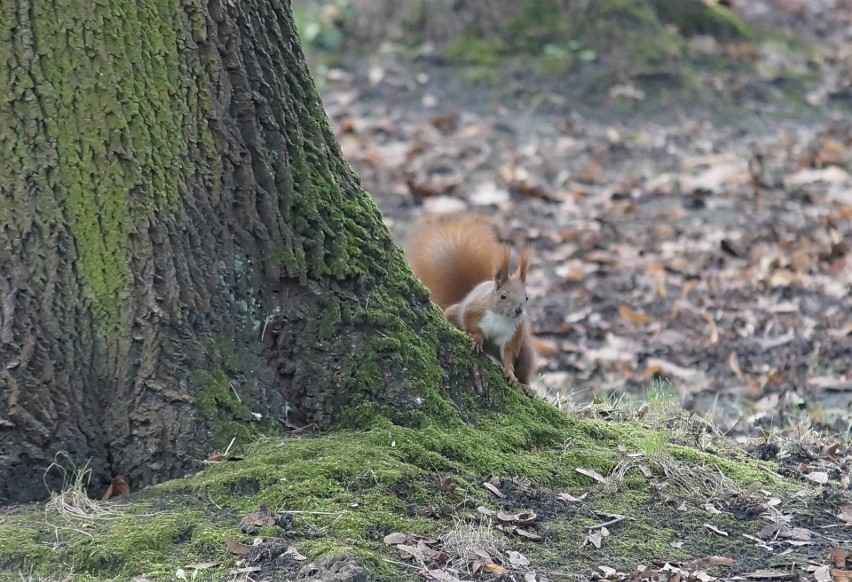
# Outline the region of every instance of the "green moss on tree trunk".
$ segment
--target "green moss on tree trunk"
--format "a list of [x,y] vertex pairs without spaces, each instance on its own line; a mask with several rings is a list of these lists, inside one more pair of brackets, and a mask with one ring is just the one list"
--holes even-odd
[[60,449],[81,465],[90,459],[95,485],[102,489],[118,473],[138,486],[182,473],[218,445],[290,424],[366,426],[379,414],[416,426],[448,413],[439,395],[453,393],[455,408],[474,410],[478,404],[466,394],[502,382],[492,369],[481,375],[464,342],[445,324],[394,245],[377,209],[340,153],[298,43],[289,5],[275,0],[228,1],[125,0],[88,6],[63,1],[49,7],[30,2],[2,4],[0,88],[0,182],[4,228],[0,233],[0,289],[6,294],[0,353],[0,391],[9,406],[0,409],[0,439],[10,444],[0,457],[0,499],[33,499],[47,494],[41,487],[30,487]]

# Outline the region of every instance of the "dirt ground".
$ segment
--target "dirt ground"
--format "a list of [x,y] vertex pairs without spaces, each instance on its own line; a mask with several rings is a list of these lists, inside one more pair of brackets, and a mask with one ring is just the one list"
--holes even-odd
[[374,197],[401,244],[420,214],[469,210],[493,217],[502,238],[515,244],[531,241],[537,253],[529,285],[534,330],[559,348],[557,354],[543,359],[538,392],[560,405],[671,396],[733,436],[752,437],[771,432],[800,436],[809,431],[848,438],[852,425],[852,121],[852,1],[799,2],[788,0],[738,3],[738,14],[750,22],[793,32],[818,45],[820,58],[803,63],[816,73],[802,103],[784,103],[785,85],[771,75],[772,51],[760,56],[763,73],[748,79],[705,78],[707,92],[719,91],[718,107],[697,106],[685,92],[681,100],[656,101],[629,81],[601,95],[576,100],[558,92],[563,80],[511,77],[499,86],[467,83],[452,66],[424,58],[411,63],[386,50],[368,59],[344,59],[342,65],[319,73],[323,98],[344,153]]

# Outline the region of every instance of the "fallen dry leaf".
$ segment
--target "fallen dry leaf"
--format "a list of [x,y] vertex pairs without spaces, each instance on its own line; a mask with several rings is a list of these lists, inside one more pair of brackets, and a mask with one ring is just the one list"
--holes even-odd
[[423,557],[422,552],[415,546],[404,544],[399,544],[395,546],[395,547],[406,555],[406,557],[413,557],[419,561],[422,561]]
[[840,443],[836,442],[825,447],[821,453],[822,456],[833,457],[838,454],[838,451],[840,447]]
[[707,529],[719,535],[726,537],[729,535],[728,533],[719,529],[711,524],[705,522],[704,527]]
[[579,473],[587,476],[601,483],[606,483],[606,478],[601,475],[597,472],[593,470],[581,468],[575,468],[575,471]]
[[595,531],[588,533],[581,547],[590,544],[594,545],[596,548],[600,548],[602,543],[603,538],[607,537],[610,533],[606,527],[602,527]]
[[[254,512],[245,516],[241,522],[241,528],[257,528],[274,525],[276,522],[269,509],[264,503],[258,512]],[[250,536],[257,532],[255,529],[254,533],[248,532]],[[245,529],[243,533],[247,533]]]
[[492,563],[486,563],[482,565],[482,570],[495,575],[499,576],[507,574],[509,570],[499,565]]
[[794,579],[798,578],[798,574],[795,572],[790,570],[772,569],[760,569],[743,575],[747,578],[751,579],[768,580],[779,580]]
[[506,523],[502,523],[495,526],[495,529],[508,534],[513,534],[518,528],[518,526]]
[[850,180],[850,174],[841,168],[834,166],[818,169],[809,169],[800,171],[785,177],[784,181],[787,186],[801,186],[818,182],[823,182],[833,184],[838,184],[846,182]]
[[635,325],[645,325],[655,320],[653,316],[634,310],[625,305],[621,305],[618,309],[619,315],[626,321]]
[[852,524],[852,504],[848,504],[841,507],[840,511],[837,515],[837,517],[847,524]]
[[600,182],[603,172],[603,166],[598,162],[593,162],[577,175],[577,180],[582,183],[592,184]]
[[501,492],[496,486],[488,482],[483,482],[483,486],[490,491],[495,495],[501,499],[506,498],[506,495]]
[[515,529],[515,533],[519,535],[528,539],[535,540],[539,540],[543,539],[541,535],[532,531],[521,528]]
[[481,548],[475,547],[469,552],[472,554],[477,556],[481,559],[483,563],[488,563],[493,562],[492,556],[486,551]]
[[831,391],[841,392],[852,391],[852,378],[849,378],[841,376],[816,376],[808,378],[808,383],[811,387]]
[[798,275],[792,271],[785,269],[780,269],[773,272],[770,276],[768,282],[770,286],[774,288],[781,287],[788,287],[799,280]]
[[458,126],[459,117],[457,113],[453,112],[445,112],[437,115],[432,118],[431,122],[434,127],[443,132],[451,132],[456,130]]
[[815,534],[806,528],[796,527],[791,528],[784,528],[780,535],[782,537],[799,541],[810,541]]
[[529,525],[535,522],[538,518],[537,514],[531,511],[527,511],[515,515],[513,520],[516,524],[521,525]]
[[719,337],[718,327],[714,319],[711,314],[705,311],[701,311],[700,315],[708,324],[710,328],[710,337],[705,341],[704,346],[709,347],[718,343]]
[[422,541],[418,541],[417,548],[420,552],[423,557],[432,560],[440,561],[444,561],[448,558],[448,554],[441,550],[436,550],[432,548],[427,545]]
[[816,582],[831,582],[832,578],[830,572],[830,568],[827,566],[821,566],[816,569],[813,573]]
[[711,556],[705,559],[710,565],[717,566],[731,566],[736,562],[732,558],[720,556]]
[[299,561],[303,561],[307,559],[307,557],[301,554],[295,546],[291,545],[286,550],[283,555],[289,556],[293,559]]
[[760,341],[760,345],[763,351],[768,351],[782,346],[792,342],[795,338],[795,332],[791,330],[786,333],[777,337],[761,339]]
[[407,535],[399,532],[393,532],[386,535],[383,539],[383,543],[390,545],[402,544],[407,541],[408,537]]
[[529,565],[530,563],[529,559],[525,557],[522,553],[515,551],[508,551],[507,554],[509,561],[512,566],[516,568],[523,566]]
[[229,538],[225,539],[225,543],[229,551],[234,554],[241,555],[247,555],[253,550],[253,546],[245,544]]
[[741,369],[737,353],[735,350],[732,350],[729,355],[728,361],[729,367],[734,374],[736,378],[741,381],[745,381],[745,377]]
[[205,570],[210,568],[217,567],[222,564],[218,561],[208,561],[210,562],[205,562],[189,564],[183,567],[186,569],[190,569]]
[[510,202],[511,198],[509,191],[498,187],[494,182],[486,182],[478,185],[467,195],[467,200],[471,203],[477,206],[501,206]]
[[581,502],[587,495],[587,493],[582,494],[580,497],[576,497],[568,493],[561,493],[556,495],[557,499],[559,499],[568,502]]
[[463,582],[458,578],[445,570],[429,569],[425,569],[423,570],[419,571],[430,579],[437,580],[440,582]]
[[823,485],[827,483],[829,478],[828,473],[823,471],[813,471],[815,472],[808,473],[804,475],[805,478],[818,484]]

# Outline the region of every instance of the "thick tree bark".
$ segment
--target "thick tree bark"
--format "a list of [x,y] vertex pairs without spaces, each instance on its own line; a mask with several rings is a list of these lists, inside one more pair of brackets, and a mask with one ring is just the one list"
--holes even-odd
[[376,209],[340,155],[301,52],[288,1],[274,0],[118,0],[107,2],[12,0],[0,4],[0,327],[0,502],[44,498],[43,472],[57,451],[66,450],[80,466],[90,459],[96,487],[120,472],[136,487],[186,472],[214,445],[249,437],[253,426],[271,428],[281,421],[327,425],[341,417],[353,423],[383,409],[414,420],[430,403],[429,393],[460,379],[448,377],[438,362],[452,358],[435,346],[452,345],[422,290],[411,278]]

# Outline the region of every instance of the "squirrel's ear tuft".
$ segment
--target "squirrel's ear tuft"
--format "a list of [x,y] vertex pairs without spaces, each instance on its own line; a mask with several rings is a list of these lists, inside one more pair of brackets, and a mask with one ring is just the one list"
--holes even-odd
[[520,258],[518,267],[518,271],[517,275],[520,280],[525,283],[527,274],[528,268],[532,259],[532,253],[533,255],[532,247],[528,245],[525,248]]
[[501,256],[499,265],[495,275],[495,283],[497,288],[501,287],[506,283],[509,278],[510,260],[510,251],[508,247],[504,247],[502,256]]

